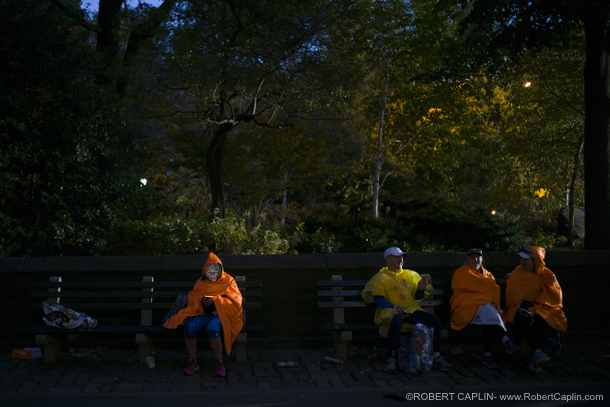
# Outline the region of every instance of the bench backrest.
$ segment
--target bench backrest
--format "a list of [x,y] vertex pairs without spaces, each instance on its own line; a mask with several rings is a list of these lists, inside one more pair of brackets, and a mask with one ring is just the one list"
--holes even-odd
[[[361,297],[361,293],[364,287],[369,280],[343,280],[341,275],[331,276],[331,280],[320,280],[317,282],[319,299],[318,306],[322,308],[363,308],[369,306]],[[446,280],[442,279],[433,279],[431,284],[435,287],[432,295],[425,300],[418,302],[424,309],[427,307],[436,307],[442,305],[445,300],[437,298],[445,294],[445,288]]]
[[[152,325],[153,319],[153,310],[161,310],[165,312],[169,310],[178,296],[188,292],[194,287],[194,281],[171,281],[155,282],[153,277],[144,277],[142,281],[62,281],[62,277],[51,277],[49,281],[34,281],[31,296],[34,301],[32,305],[32,309],[41,309],[40,302],[45,301],[56,303],[80,312],[123,311],[140,310],[140,325]],[[262,283],[258,281],[246,281],[245,276],[235,276],[237,284],[242,293],[244,312],[243,318],[245,324],[245,308],[261,308]]]

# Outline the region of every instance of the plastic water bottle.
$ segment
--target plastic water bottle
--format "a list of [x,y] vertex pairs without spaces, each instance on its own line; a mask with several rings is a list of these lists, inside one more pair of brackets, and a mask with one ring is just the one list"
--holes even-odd
[[278,367],[294,367],[298,366],[298,363],[296,362],[288,361],[286,362],[278,362]]
[[324,359],[324,361],[332,364],[341,364],[345,363],[343,361],[333,357],[329,356],[325,356]]

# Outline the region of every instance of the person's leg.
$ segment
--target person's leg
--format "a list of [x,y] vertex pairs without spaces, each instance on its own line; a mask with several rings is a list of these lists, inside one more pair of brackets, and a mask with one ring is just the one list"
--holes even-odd
[[534,355],[529,367],[533,371],[537,373],[541,371],[543,365],[551,359],[542,351],[541,343],[539,339],[539,334],[541,339],[542,337],[538,330],[543,331],[545,327],[546,320],[541,324],[538,318],[543,319],[537,315],[535,315],[533,320],[532,318],[523,314],[517,313],[514,319],[514,323],[515,327],[534,351]]
[[207,326],[207,333],[210,345],[214,354],[216,361],[215,369],[213,374],[216,376],[225,376],[226,372],[223,360],[223,350],[222,341],[220,333],[222,328],[221,322],[218,316],[214,316],[210,321]]
[[220,333],[222,326],[220,319],[216,316],[208,323],[207,328],[207,333],[211,348],[217,361],[223,362],[222,347],[222,342]]
[[542,351],[547,344],[551,333],[551,329],[548,323],[544,318],[537,314],[534,317],[534,325],[533,325],[540,351],[541,349]]
[[183,374],[188,375],[192,375],[200,369],[197,360],[197,335],[207,324],[207,319],[205,315],[196,316],[187,318],[184,331],[185,344],[189,357],[189,363],[183,370]]
[[495,339],[497,335],[497,328],[501,328],[497,325],[482,325],[481,327],[482,329],[481,336],[484,354],[486,355],[491,353]]
[[388,332],[387,349],[387,355],[384,367],[387,372],[393,373],[397,373],[397,362],[396,358],[398,353],[397,351],[400,345],[400,338],[403,321],[402,315],[396,314],[391,319],[389,330]]
[[395,314],[391,320],[391,321],[388,333],[387,350],[387,356],[395,356],[397,350],[400,345],[400,338],[403,321],[403,319],[400,314]]
[[197,362],[197,339],[189,339],[185,338],[185,343],[189,358],[196,362]]
[[203,328],[205,324],[205,319],[203,315],[188,317],[186,320],[184,331],[184,335],[186,348],[190,359],[197,363],[197,338],[198,334]]
[[496,325],[482,325],[482,335],[483,351],[484,351],[482,363],[488,367],[493,369],[498,368],[498,365],[492,357],[491,353],[493,346],[493,344],[496,339],[504,330],[500,326]]
[[522,314],[518,312],[514,316],[514,327],[517,335],[525,340],[526,343],[534,350],[539,349],[539,344],[534,329],[532,325],[532,321],[531,317]]
[[414,325],[420,323],[430,328],[434,328],[432,344],[433,346],[433,352],[436,354],[440,352],[441,333],[442,325],[440,319],[437,315],[425,311],[421,311],[418,310],[404,320]]

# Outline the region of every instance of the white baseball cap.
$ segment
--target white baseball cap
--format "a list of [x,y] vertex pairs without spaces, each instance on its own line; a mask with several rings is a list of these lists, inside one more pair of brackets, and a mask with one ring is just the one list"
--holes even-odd
[[408,254],[407,252],[403,252],[400,248],[396,247],[392,247],[385,250],[384,255],[384,259],[391,255],[392,256],[398,256],[396,257],[403,256],[408,256]]
[[533,253],[528,247],[524,248],[519,252],[516,255],[522,258],[528,259],[527,258],[535,259]]

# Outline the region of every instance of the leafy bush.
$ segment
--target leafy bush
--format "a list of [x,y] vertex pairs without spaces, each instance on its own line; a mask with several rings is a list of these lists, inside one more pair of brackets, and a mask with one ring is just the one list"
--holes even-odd
[[160,215],[146,221],[126,221],[118,224],[109,240],[108,248],[104,254],[109,255],[162,255],[195,254],[206,253],[210,251],[226,254],[280,254],[288,252],[290,247],[287,239],[282,238],[277,230],[265,230],[259,225],[253,228],[248,228],[246,221],[229,212],[226,218],[214,217],[211,222],[195,220],[185,220],[179,217]]
[[338,252],[341,247],[341,243],[336,240],[335,235],[320,228],[312,233],[300,231],[298,234],[297,242],[295,246],[295,251],[301,253],[333,253]]

